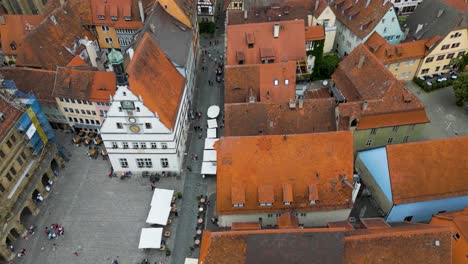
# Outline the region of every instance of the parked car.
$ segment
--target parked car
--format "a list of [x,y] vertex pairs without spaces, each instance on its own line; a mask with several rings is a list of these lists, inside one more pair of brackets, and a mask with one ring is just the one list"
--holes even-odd
[[447,78],[445,77],[441,77],[443,78],[439,78],[438,77],[437,82],[442,82],[447,81]]
[[425,83],[429,86],[432,86],[432,83],[429,81]]
[[456,80],[457,79],[457,75],[453,75],[450,77],[452,80]]
[[435,77],[431,74],[427,76],[429,77],[427,78],[431,78]]
[[436,76],[438,77],[442,77],[442,73],[437,73]]
[[425,78],[421,76],[418,78],[423,81],[425,81]]

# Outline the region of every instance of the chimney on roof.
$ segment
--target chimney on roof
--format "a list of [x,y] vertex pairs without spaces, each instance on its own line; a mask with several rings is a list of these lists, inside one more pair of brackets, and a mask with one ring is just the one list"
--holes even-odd
[[315,11],[316,13],[319,5],[319,0],[316,0],[315,3],[314,14],[314,16],[315,14],[316,16]]
[[274,32],[273,32],[274,34],[274,38],[278,38],[279,37],[280,25],[279,23],[275,23],[274,26]]
[[358,65],[359,70],[361,68],[362,68],[363,65],[366,58],[365,55],[361,55]]
[[299,99],[298,104],[298,109],[302,109],[303,107],[303,103],[304,103],[303,99]]
[[138,4],[140,16],[142,22],[143,24],[145,19],[144,15],[144,12],[142,0],[138,0]]
[[365,111],[368,107],[368,102],[366,101],[365,100],[362,104],[362,111]]
[[296,100],[294,99],[290,99],[289,102],[289,108],[291,109],[295,109],[296,107]]
[[246,10],[244,10],[244,19],[247,20],[248,18],[248,11]]
[[369,5],[371,0],[367,0],[366,3],[365,7],[367,8]]

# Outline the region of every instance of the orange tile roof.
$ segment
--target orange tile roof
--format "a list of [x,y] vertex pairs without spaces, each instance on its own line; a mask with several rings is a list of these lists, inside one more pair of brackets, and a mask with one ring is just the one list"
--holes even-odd
[[[351,0],[335,0],[330,6],[336,16],[336,19],[342,23],[357,36],[362,39],[366,36],[371,33],[387,12],[392,6],[392,2],[384,0],[371,0],[367,1],[363,0],[359,1]],[[366,3],[370,4],[366,7]],[[351,15],[352,19],[348,19]]]
[[0,73],[5,80],[13,80],[18,90],[19,90],[25,93],[33,93],[41,104],[47,104],[56,105],[56,101],[52,94],[54,86],[56,75],[56,71],[51,71],[39,69],[18,67],[0,67]]
[[2,142],[7,134],[14,125],[19,118],[21,116],[22,112],[12,106],[7,102],[0,98],[0,111],[3,115],[2,116],[3,120],[1,121],[0,122],[0,142]]
[[[337,70],[332,74],[332,79],[336,86],[346,99],[347,103],[340,103],[338,107],[341,119],[346,118],[350,120],[356,119],[359,121],[357,129],[365,129],[389,126],[425,123],[429,122],[424,109],[424,105],[400,83],[365,45],[362,44],[357,47],[339,64]],[[363,108],[367,102],[367,108]],[[361,66],[358,65],[362,62]]]
[[354,228],[352,224],[348,221],[338,221],[334,222],[328,222],[327,225],[328,228],[344,228],[346,230],[354,230]]
[[290,109],[289,103],[247,103],[225,104],[225,136],[239,136],[272,135],[314,133],[321,132],[336,131],[335,112],[336,103],[334,98],[328,98],[326,99],[307,99],[303,101],[302,108],[297,104],[295,109]]
[[325,39],[325,34],[324,27],[322,26],[308,26],[306,27],[305,28],[305,39],[306,41],[323,40]]
[[[293,60],[285,63],[265,64],[257,65],[260,69],[260,102],[287,102],[291,99],[295,99],[296,73],[296,64]],[[275,85],[275,81],[278,81],[278,85]]]
[[[217,170],[217,215],[230,214],[287,211],[293,210],[304,211],[321,211],[343,209],[352,207],[351,190],[343,181],[344,174],[351,178],[353,174],[353,141],[351,132],[331,132],[314,134],[241,137],[225,137],[216,143],[218,165]],[[232,186],[242,186],[245,190],[245,202],[243,207],[234,208],[231,193]],[[260,195],[258,191],[263,188],[273,188],[273,206],[260,206]],[[283,204],[282,189],[282,184],[291,184],[294,200],[289,206]],[[310,184],[316,184],[318,193],[318,200],[316,204],[310,205],[308,199],[309,191],[307,187]],[[264,202],[270,202],[272,197],[268,195]]]
[[[2,50],[5,55],[16,55],[18,51],[17,50],[21,41],[24,36],[35,28],[45,17],[41,15],[3,15],[5,23],[0,25],[1,43]],[[12,45],[16,47],[16,49],[12,49]]]
[[65,66],[70,67],[76,67],[85,66],[89,66],[84,60],[79,57],[79,55],[77,55]]
[[227,264],[262,263],[342,263],[344,247],[344,229],[340,228],[293,228],[289,229],[270,229],[235,231],[217,231],[219,232],[207,231],[203,232],[201,247],[200,249],[199,264]]
[[231,230],[235,231],[244,230],[260,230],[261,228],[261,224],[258,222],[234,222],[233,224],[232,222]]
[[129,88],[134,94],[142,96],[145,106],[158,115],[162,123],[169,129],[174,129],[180,103],[183,93],[185,85],[185,78],[181,75],[162,50],[158,46],[149,33],[145,33],[136,50],[133,58],[127,68],[127,72],[129,76]]
[[435,199],[440,199],[458,196],[468,195],[468,183],[467,179],[468,165],[468,157],[466,154],[468,143],[468,136],[411,143],[404,144],[390,145],[386,146],[389,171],[394,204],[410,203]]
[[[438,227],[425,224],[411,223],[392,223],[392,228],[378,229],[359,229],[346,232],[345,240],[344,263],[349,264],[376,263],[395,264],[408,263],[428,263],[451,264],[452,255],[451,250],[452,246],[450,228]],[[438,245],[434,244],[438,241]]]
[[[144,25],[141,21],[138,6],[134,4],[138,1],[126,0],[112,0],[108,1],[96,0],[91,0],[91,19],[93,25],[102,25],[113,26],[117,28],[134,29],[138,29]],[[99,19],[98,15],[103,15],[106,19]],[[132,19],[130,21],[126,21],[124,17],[129,17]],[[116,16],[118,20],[112,20],[111,16]]]
[[260,69],[259,65],[226,65],[225,68],[224,79],[225,77],[224,86],[224,103],[228,104],[233,103],[237,103],[248,102],[250,96],[254,96],[257,103],[260,99]]
[[366,229],[380,229],[391,228],[391,227],[387,222],[386,224],[385,219],[381,218],[367,218],[363,219],[360,219],[361,223],[365,226]]
[[323,88],[306,90],[306,91],[304,94],[304,99],[319,99],[323,98],[323,99],[332,97],[331,92],[329,87],[325,87]]
[[18,50],[17,66],[36,67],[55,71],[57,66],[65,66],[77,55],[85,48],[79,44],[79,39],[87,38],[92,40],[93,36],[83,25],[79,16],[71,15],[75,11],[71,8],[73,1],[67,1],[63,6],[55,10],[34,29],[23,38]]
[[[311,15],[317,18],[321,15],[328,5],[327,0],[291,0],[293,1],[275,2],[268,6],[262,6],[256,5],[255,8],[250,8],[247,12],[247,20],[244,16],[244,11],[240,10],[230,10],[227,15],[228,16],[227,20],[229,25],[240,24],[260,23],[265,22],[294,20],[298,19],[307,21],[307,16]],[[225,2],[225,10],[231,1],[227,0]]]
[[[393,63],[406,61],[414,59],[419,59],[423,58],[426,54],[426,44],[429,40],[421,40],[409,42],[399,43],[401,44],[392,45],[387,42],[376,32],[374,32],[365,43],[365,44],[369,49],[377,58],[381,62],[385,64],[389,64]],[[392,51],[392,54],[390,55],[389,51]]]
[[466,207],[462,210],[450,212],[448,212],[441,213],[434,215],[430,223],[430,224],[438,226],[441,225],[447,225],[445,224],[441,224],[447,221],[453,223],[459,231],[461,235],[466,242],[468,242],[468,207]]
[[[262,64],[260,53],[262,49],[273,49],[276,62],[296,61],[305,60],[306,57],[305,46],[304,22],[300,20],[294,21],[287,21],[251,24],[237,25],[231,25],[227,27],[227,49],[226,53],[227,65],[238,65],[239,63],[236,57],[237,51],[242,51],[245,57],[244,64]],[[255,39],[254,48],[248,48],[246,37],[246,33],[253,33]],[[273,28],[276,23],[280,24],[279,38],[275,39],[273,35]]]
[[71,98],[94,101],[109,101],[110,96],[114,95],[116,88],[116,79],[113,72],[91,71],[80,70],[71,68],[58,67],[57,71],[57,75],[53,92],[53,96],[59,97]]
[[452,6],[460,11],[464,12],[468,10],[468,2],[464,0],[444,0],[442,1]]
[[279,217],[277,218],[278,228],[281,229],[285,229],[298,228],[299,226],[299,221],[297,217],[288,212],[283,214]]
[[[205,231],[202,238],[199,261],[200,264],[229,264],[262,263],[260,259],[269,263],[338,263],[351,264],[374,263],[396,264],[407,263],[431,263],[450,264],[452,259],[451,251],[452,247],[450,229],[446,227],[438,227],[425,224],[409,223],[392,223],[392,228],[380,229],[361,229],[355,230],[349,227],[349,223],[338,227],[318,228],[267,229],[257,230],[235,231]],[[321,254],[317,250],[329,255],[340,258],[340,260],[331,260]],[[288,244],[293,244],[293,248],[286,248]],[[306,245],[303,249],[299,244]],[[266,259],[272,256],[276,259]],[[307,245],[314,242],[316,245]],[[280,258],[285,257],[288,261]],[[307,254],[313,252],[312,256]],[[337,226],[331,223],[330,226]]]

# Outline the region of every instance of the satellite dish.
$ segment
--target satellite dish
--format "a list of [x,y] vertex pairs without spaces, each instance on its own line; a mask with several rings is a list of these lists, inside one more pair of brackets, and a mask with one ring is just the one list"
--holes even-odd
[[326,80],[325,80],[322,82],[323,86],[327,86],[328,85],[328,81]]

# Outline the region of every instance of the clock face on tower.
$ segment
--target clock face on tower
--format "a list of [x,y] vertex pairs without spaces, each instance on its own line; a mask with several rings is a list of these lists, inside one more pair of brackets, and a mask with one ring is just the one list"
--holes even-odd
[[131,124],[130,129],[133,133],[136,133],[140,131],[140,127],[136,125],[132,125]]

